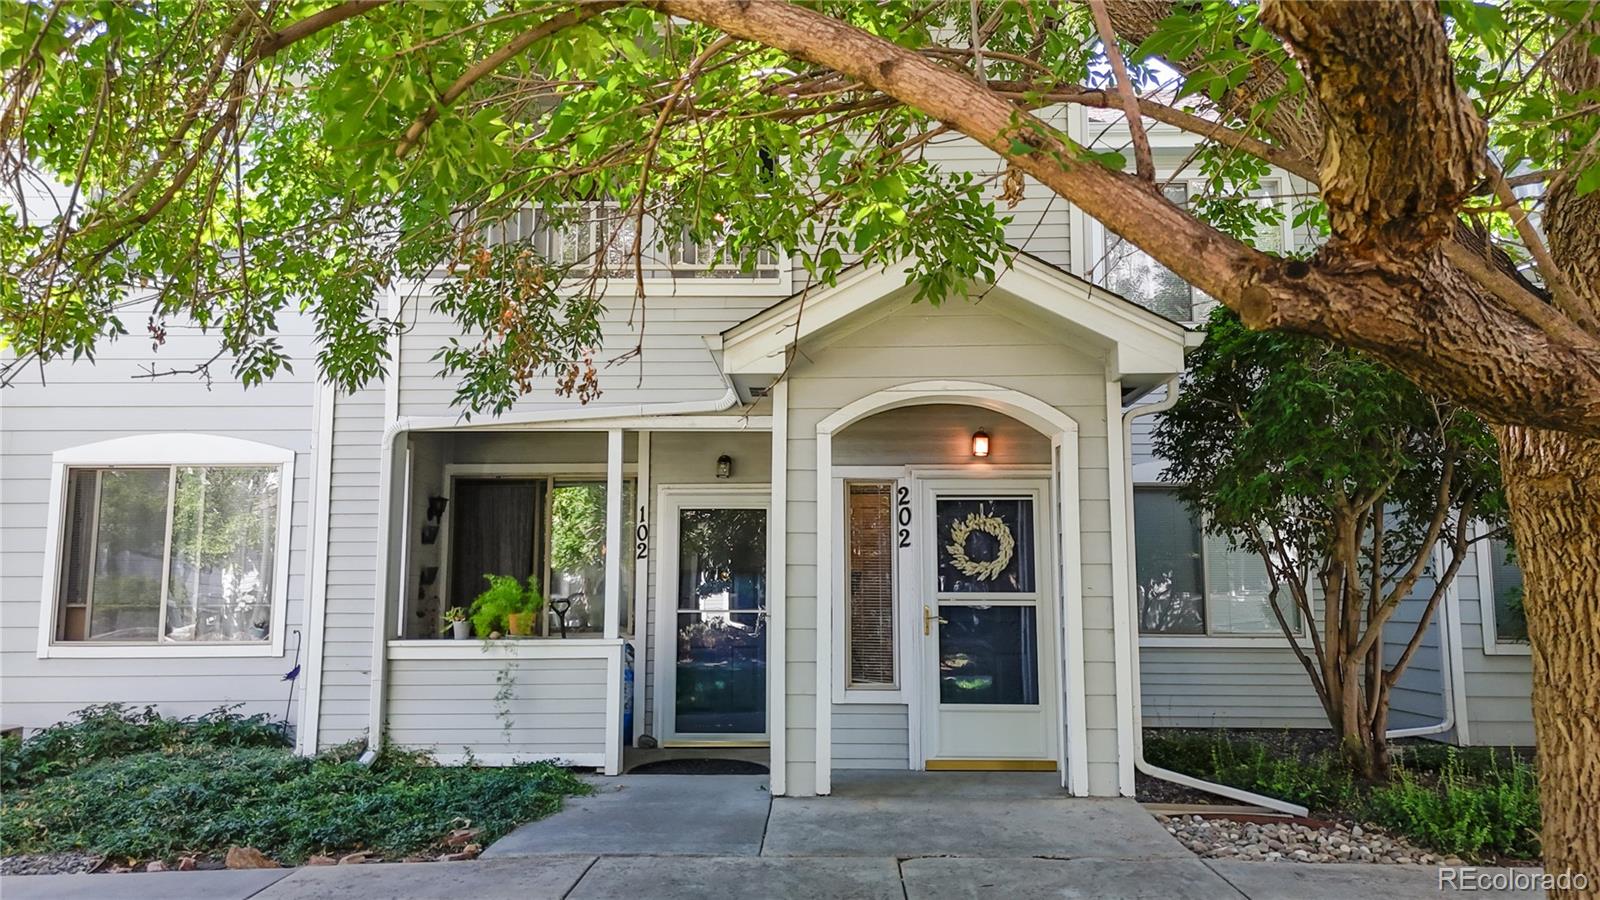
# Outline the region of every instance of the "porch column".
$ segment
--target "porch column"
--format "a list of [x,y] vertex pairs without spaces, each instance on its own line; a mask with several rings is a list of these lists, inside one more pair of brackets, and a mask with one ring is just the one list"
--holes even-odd
[[605,521],[604,595],[604,637],[608,640],[617,640],[620,636],[621,604],[621,559],[625,549],[622,535],[624,482],[623,475],[623,430],[611,429],[608,434],[607,481]]

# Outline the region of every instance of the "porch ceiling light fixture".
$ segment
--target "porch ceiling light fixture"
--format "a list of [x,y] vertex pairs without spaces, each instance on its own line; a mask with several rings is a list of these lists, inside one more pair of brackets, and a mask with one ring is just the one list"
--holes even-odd
[[716,462],[716,469],[715,474],[718,479],[728,479],[732,476],[733,462],[729,455],[724,454],[719,456]]
[[981,429],[974,432],[972,436],[972,455],[977,458],[985,458],[989,456],[990,452],[990,435],[985,431]]

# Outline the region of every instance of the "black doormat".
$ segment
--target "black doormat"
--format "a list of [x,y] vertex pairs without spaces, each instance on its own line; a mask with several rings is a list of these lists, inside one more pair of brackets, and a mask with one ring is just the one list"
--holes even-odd
[[693,758],[691,759],[661,760],[642,764],[629,770],[627,774],[721,775],[756,775],[769,773],[768,767],[751,761],[709,758]]

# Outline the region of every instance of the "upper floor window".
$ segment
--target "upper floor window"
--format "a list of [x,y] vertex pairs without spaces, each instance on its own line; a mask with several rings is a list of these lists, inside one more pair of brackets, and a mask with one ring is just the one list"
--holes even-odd
[[[1107,288],[1174,321],[1195,322],[1204,319],[1209,310],[1208,298],[1138,247],[1101,227],[1093,230],[1100,236],[1099,246],[1091,251],[1093,280]],[[1201,182],[1176,181],[1162,186],[1163,193],[1174,205],[1187,206],[1192,195],[1198,193],[1202,186]],[[1255,245],[1266,252],[1280,252],[1284,246],[1284,226],[1275,225],[1261,228],[1255,236]],[[1265,178],[1252,194],[1263,204],[1278,203],[1279,181]]]
[[[1134,501],[1139,616],[1142,635],[1219,636],[1256,636],[1281,634],[1281,627],[1271,606],[1269,577],[1264,562],[1254,553],[1230,548],[1226,538],[1206,534],[1173,489],[1161,487],[1136,487]],[[1300,613],[1291,603],[1279,605],[1293,630],[1300,630]]]
[[109,442],[58,454],[58,554],[54,576],[47,588],[47,646],[101,648],[227,646],[281,649],[284,605],[288,497],[284,496],[293,457],[292,451],[204,435],[155,435]]

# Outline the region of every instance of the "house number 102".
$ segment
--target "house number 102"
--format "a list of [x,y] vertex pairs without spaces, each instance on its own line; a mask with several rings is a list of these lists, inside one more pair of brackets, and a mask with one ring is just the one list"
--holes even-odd
[[911,548],[911,534],[912,512],[909,500],[909,488],[905,486],[897,486],[896,493],[896,519],[898,526],[898,548]]
[[647,509],[641,504],[638,513],[635,532],[636,550],[636,559],[647,559],[648,547],[649,527],[645,520]]

